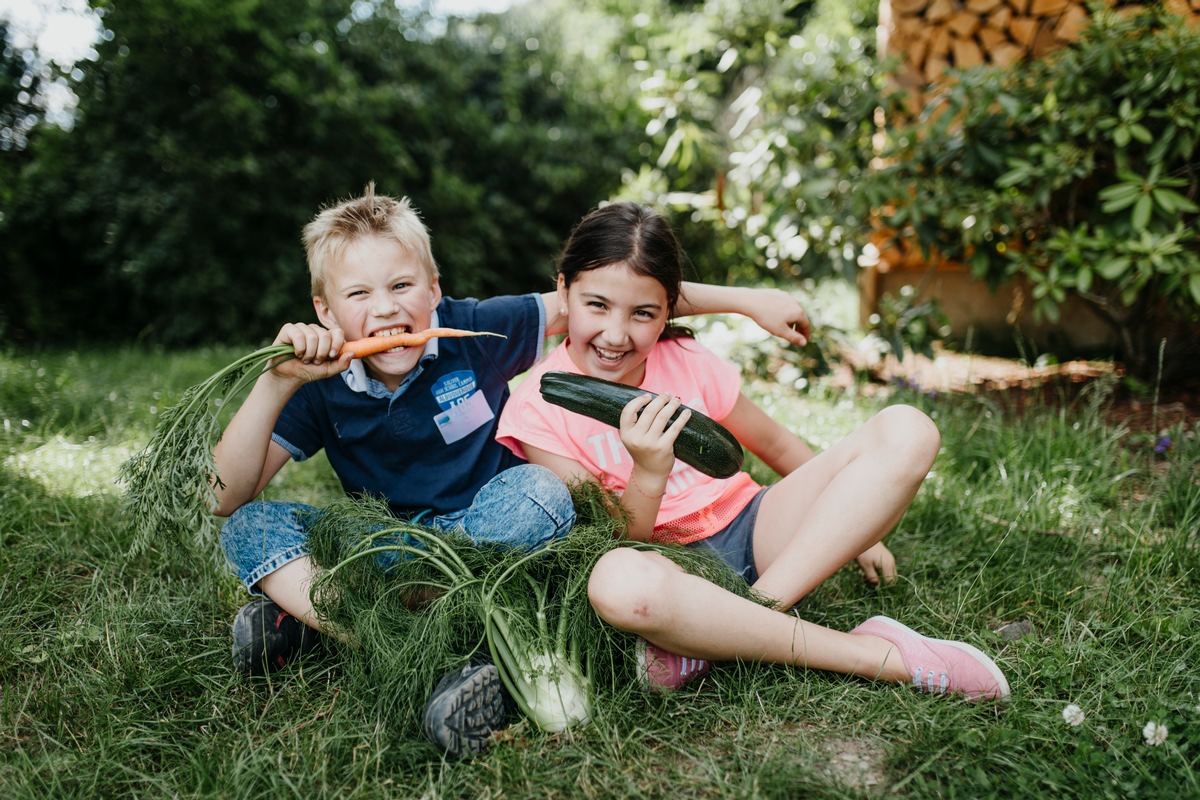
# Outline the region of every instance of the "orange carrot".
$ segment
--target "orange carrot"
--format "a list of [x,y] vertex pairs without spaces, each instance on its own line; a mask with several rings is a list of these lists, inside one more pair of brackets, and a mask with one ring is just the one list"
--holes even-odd
[[339,354],[352,353],[357,359],[386,351],[396,347],[409,347],[421,345],[436,337],[458,337],[491,336],[505,337],[498,333],[470,331],[450,328],[431,328],[415,333],[403,333],[384,336],[374,336],[344,343]]

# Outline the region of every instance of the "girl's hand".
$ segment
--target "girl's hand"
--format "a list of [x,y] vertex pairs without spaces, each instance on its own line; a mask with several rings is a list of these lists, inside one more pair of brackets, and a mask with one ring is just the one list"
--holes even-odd
[[747,315],[766,331],[795,345],[802,346],[806,345],[811,331],[811,324],[799,302],[788,293],[777,289],[756,289],[754,301]]
[[885,584],[891,584],[897,576],[895,558],[888,548],[881,542],[876,544],[855,558],[864,574],[865,579],[871,584],[878,585],[881,581]]
[[272,368],[272,373],[280,377],[303,382],[318,380],[340,373],[348,367],[352,359],[350,353],[340,359],[338,355],[345,341],[344,332],[339,328],[327,329],[319,325],[304,323],[290,323],[283,326],[275,340],[274,344],[289,343],[295,349],[296,357],[279,363]]
[[690,410],[685,410],[674,423],[670,423],[671,416],[682,406],[680,399],[666,393],[655,396],[648,394],[632,399],[623,409],[620,419],[620,432],[622,441],[637,466],[649,473],[662,476],[664,483],[675,463],[674,443],[690,416]]

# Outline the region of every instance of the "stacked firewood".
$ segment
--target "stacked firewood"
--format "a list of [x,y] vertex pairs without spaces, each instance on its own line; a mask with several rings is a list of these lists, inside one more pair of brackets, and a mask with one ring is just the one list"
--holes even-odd
[[[1076,40],[1089,21],[1090,14],[1086,0],[881,0],[879,14],[879,48],[881,53],[901,59],[904,64],[896,79],[912,96],[912,109],[919,108],[928,87],[937,83],[949,68],[971,68],[982,63],[1006,66],[1024,58],[1037,58],[1054,49]],[[1200,23],[1200,0],[1163,0],[1166,8]],[[1142,8],[1141,4],[1107,0],[1107,4],[1117,6],[1119,13],[1134,13]]]

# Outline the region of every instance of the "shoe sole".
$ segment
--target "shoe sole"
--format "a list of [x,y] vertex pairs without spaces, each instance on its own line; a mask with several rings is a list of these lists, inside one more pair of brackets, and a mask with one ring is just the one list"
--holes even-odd
[[501,680],[496,665],[486,664],[474,668],[468,675],[455,678],[457,685],[453,684],[440,694],[436,692],[424,714],[424,728],[430,739],[449,754],[457,758],[481,753],[490,742],[492,733],[504,725],[506,714]]
[[922,635],[902,623],[888,617],[878,616],[869,620],[906,633],[923,640],[946,645],[967,653],[984,665],[1000,688],[1000,695],[991,699],[981,695],[970,700],[995,699],[1006,703],[1010,697],[1010,688],[1006,678],[995,662],[987,655],[973,646],[964,642],[934,638]]

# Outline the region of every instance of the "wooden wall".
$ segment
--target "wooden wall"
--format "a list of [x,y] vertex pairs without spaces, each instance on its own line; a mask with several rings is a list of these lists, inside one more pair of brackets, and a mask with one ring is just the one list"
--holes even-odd
[[[1088,5],[1082,0],[880,0],[878,43],[880,54],[902,57],[904,64],[896,80],[912,95],[911,110],[916,111],[922,106],[929,87],[939,81],[948,69],[972,67],[983,63],[1006,66],[1024,58],[1036,58],[1077,39],[1089,20]],[[1200,0],[1163,0],[1167,8],[1200,23]],[[1107,5],[1116,6],[1120,13],[1134,13],[1144,5],[1118,0],[1105,0]]]

